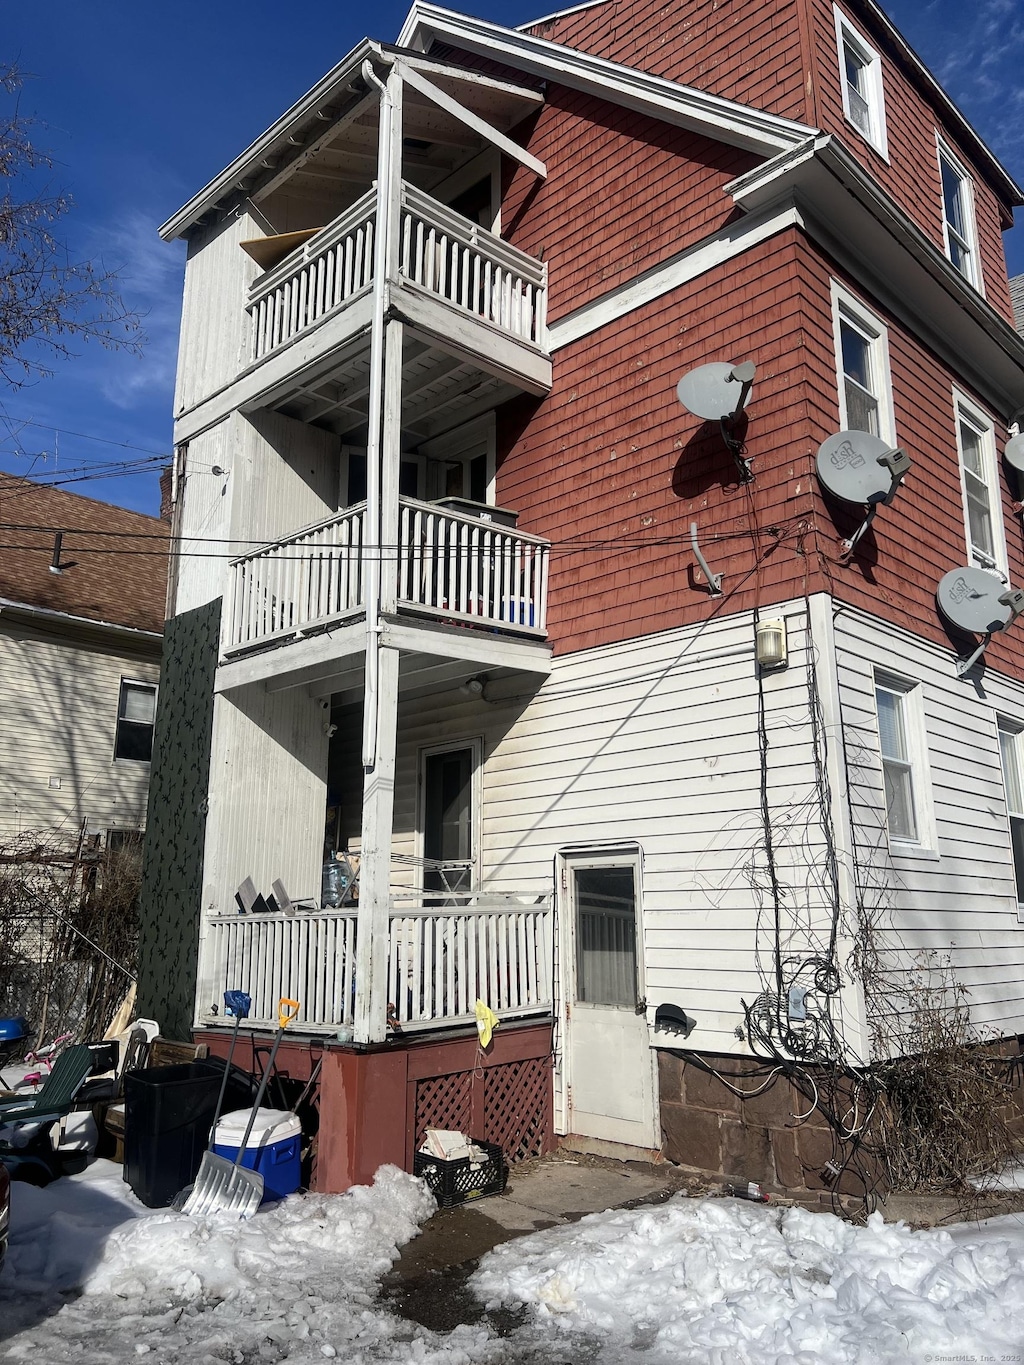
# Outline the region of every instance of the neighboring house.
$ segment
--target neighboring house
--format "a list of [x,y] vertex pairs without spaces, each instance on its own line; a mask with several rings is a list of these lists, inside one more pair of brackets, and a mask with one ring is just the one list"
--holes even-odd
[[[597,0],[514,30],[416,2],[394,47],[365,40],[162,228],[189,241],[176,413],[176,529],[184,551],[174,585],[158,749],[152,844],[167,852],[147,891],[142,1006],[224,1048],[218,1013],[225,988],[250,990],[256,1031],[272,1028],[279,995],[303,1001],[287,1065],[302,1076],[321,1055],[318,1185],[342,1189],[386,1159],[407,1162],[426,1125],[469,1128],[521,1157],[560,1135],[665,1153],[684,1164],[817,1189],[842,1176],[846,1138],[866,1113],[851,1087],[872,1061],[911,1045],[921,991],[966,990],[976,1027],[1007,1038],[1024,1031],[1024,636],[999,596],[1024,582],[1020,527],[1000,459],[1007,427],[1024,406],[1024,342],[1014,329],[1001,239],[1022,194],[871,0],[772,0],[766,5]],[[847,554],[867,507],[824,494],[814,471],[819,445],[846,429],[871,434],[912,461],[902,487]],[[359,858],[358,901],[312,911],[236,914],[238,884],[319,900],[324,851]],[[954,568],[954,597],[993,591],[989,622],[1008,625],[961,677],[956,666],[981,640],[947,625],[936,604],[937,584]],[[680,406],[678,380],[708,362],[723,363],[705,416]],[[743,418],[718,422],[727,374],[747,360],[758,366]],[[504,1020],[485,1058],[472,1028],[477,997]],[[877,463],[854,442],[839,464]]]
[[83,830],[105,843],[144,828],[167,577],[167,522],[0,472],[0,842],[72,846]]

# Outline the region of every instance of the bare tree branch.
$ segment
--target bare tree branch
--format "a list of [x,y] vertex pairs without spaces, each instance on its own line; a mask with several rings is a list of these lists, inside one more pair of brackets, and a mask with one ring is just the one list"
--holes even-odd
[[0,377],[14,387],[51,372],[50,362],[73,354],[76,343],[93,339],[105,347],[139,353],[143,339],[138,314],[126,307],[117,292],[117,273],[91,261],[75,261],[52,229],[71,207],[71,197],[39,188],[32,173],[51,166],[49,155],[34,143],[35,120],[21,115],[18,98],[24,79],[16,66],[0,64],[0,90],[11,97],[12,107],[0,114]]

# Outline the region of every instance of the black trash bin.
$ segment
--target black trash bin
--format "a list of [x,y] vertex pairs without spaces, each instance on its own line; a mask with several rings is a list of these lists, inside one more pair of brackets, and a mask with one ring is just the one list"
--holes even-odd
[[[223,1062],[210,1060],[126,1072],[124,1083],[125,1102],[124,1179],[143,1203],[152,1208],[168,1207],[178,1192],[193,1181],[209,1138],[223,1072]],[[243,1074],[229,1077],[223,1112],[251,1103],[249,1078]]]

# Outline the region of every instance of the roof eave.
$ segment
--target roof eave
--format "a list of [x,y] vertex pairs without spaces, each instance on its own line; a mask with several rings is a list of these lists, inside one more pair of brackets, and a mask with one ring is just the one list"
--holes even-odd
[[667,122],[699,131],[722,141],[770,158],[801,143],[818,131],[814,128],[583,52],[515,29],[510,29],[433,5],[426,0],[415,0],[397,41],[402,46],[426,50],[431,37],[445,38],[468,50],[572,88],[584,90]]
[[202,216],[236,189],[238,185],[281,139],[286,138],[293,129],[317,111],[330,103],[361,68],[363,61],[376,55],[377,47],[365,38],[298,101],[294,104],[254,142],[159,228],[159,235],[168,242],[184,234]]

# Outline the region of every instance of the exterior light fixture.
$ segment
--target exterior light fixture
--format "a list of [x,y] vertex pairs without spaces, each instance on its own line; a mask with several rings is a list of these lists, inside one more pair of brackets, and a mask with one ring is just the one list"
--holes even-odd
[[755,655],[757,663],[762,669],[773,669],[785,667],[788,663],[788,647],[786,623],[784,619],[759,620],[755,628]]

